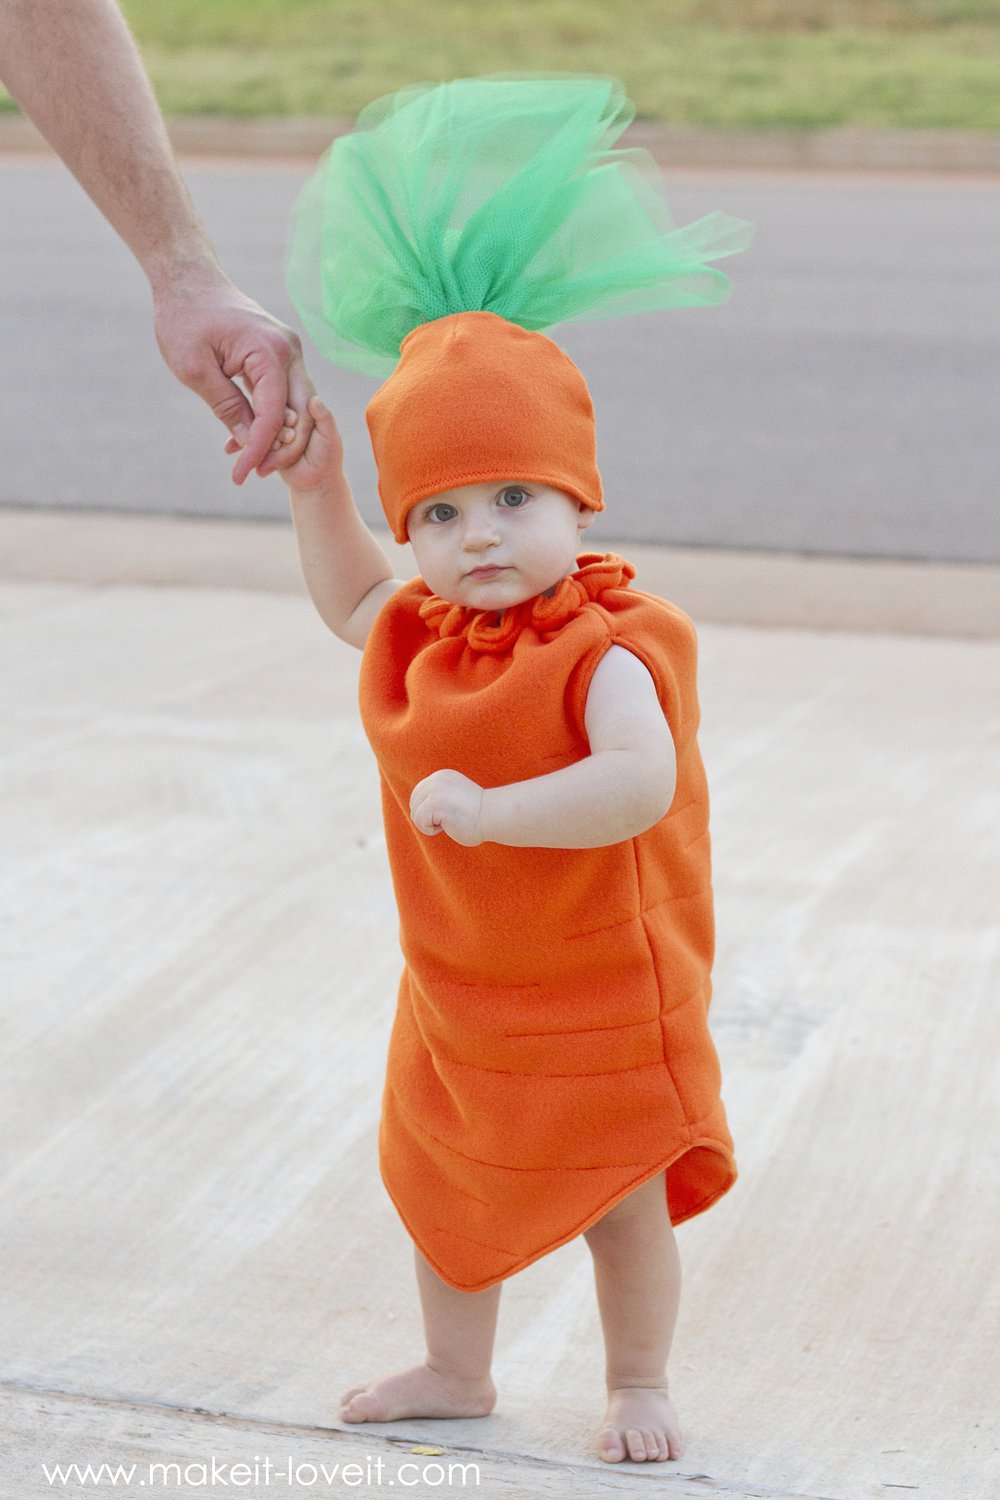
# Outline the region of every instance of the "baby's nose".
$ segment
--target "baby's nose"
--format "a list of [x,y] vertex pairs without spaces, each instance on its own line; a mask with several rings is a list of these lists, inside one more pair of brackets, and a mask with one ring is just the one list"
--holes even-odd
[[499,534],[495,523],[490,517],[474,517],[468,519],[463,531],[463,542],[466,547],[474,551],[493,544],[499,540]]

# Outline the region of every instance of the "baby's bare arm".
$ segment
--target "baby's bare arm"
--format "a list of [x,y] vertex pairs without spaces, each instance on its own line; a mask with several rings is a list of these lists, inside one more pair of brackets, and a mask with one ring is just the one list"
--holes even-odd
[[676,779],[676,760],[673,740],[649,672],[639,659],[622,647],[611,646],[597,666],[588,694],[585,723],[592,754],[568,767],[540,777],[483,791],[479,825],[480,840],[522,847],[582,848],[606,846],[639,835],[665,815],[673,801]]
[[522,847],[589,848],[615,844],[644,832],[668,812],[675,791],[676,765],[673,740],[649,672],[632,653],[613,645],[597,665],[588,694],[584,721],[592,753],[567,768],[528,780],[485,789],[453,769],[439,769],[418,783],[411,794],[410,813],[417,827],[428,836],[444,833],[467,847],[490,842]]
[[[390,594],[404,582],[393,578],[390,562],[359,515],[343,467],[343,446],[330,411],[314,396],[309,408],[315,422],[306,450],[298,462],[280,471],[289,488],[290,504],[305,582],[314,604],[326,624],[340,638],[362,650],[377,612]],[[287,417],[294,427],[294,412],[290,412]]]

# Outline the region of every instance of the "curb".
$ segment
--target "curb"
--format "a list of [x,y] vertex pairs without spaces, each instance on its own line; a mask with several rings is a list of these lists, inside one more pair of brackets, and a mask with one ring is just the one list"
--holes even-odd
[[[856,170],[874,172],[920,171],[1000,175],[1000,131],[870,129],[848,126],[809,130],[751,129],[736,130],[637,123],[622,138],[626,146],[646,148],[661,166],[728,169]],[[251,120],[209,116],[173,116],[165,123],[177,154],[314,161],[335,137],[349,132],[353,122],[316,117]],[[31,122],[19,114],[0,114],[0,154],[51,154],[51,148]]]

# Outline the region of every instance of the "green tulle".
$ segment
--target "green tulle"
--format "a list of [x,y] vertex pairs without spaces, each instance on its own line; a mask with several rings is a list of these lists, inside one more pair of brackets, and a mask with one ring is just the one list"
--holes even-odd
[[373,102],[360,113],[354,132],[335,141],[299,195],[293,210],[286,286],[316,347],[338,364],[381,376],[392,372],[404,335],[422,323],[456,312],[485,309],[529,329],[672,307],[721,303],[730,293],[729,278],[705,263],[744,250],[753,238],[753,224],[718,211],[677,229],[659,189],[657,167],[646,150],[612,148],[635,114],[621,84],[611,77],[522,74],[463,79],[440,85],[416,85]]

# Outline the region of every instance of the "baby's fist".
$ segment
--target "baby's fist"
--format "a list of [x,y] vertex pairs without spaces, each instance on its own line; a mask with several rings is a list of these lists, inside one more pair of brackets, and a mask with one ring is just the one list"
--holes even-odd
[[414,787],[410,800],[410,816],[417,828],[428,837],[444,832],[457,843],[472,848],[484,841],[479,832],[484,790],[474,782],[455,770],[442,769],[426,777]]
[[[305,448],[294,461],[276,460],[278,466],[276,470],[291,488],[303,492],[318,490],[337,480],[342,474],[343,444],[332,414],[315,394],[308,402],[307,415],[312,422]],[[291,408],[286,408],[284,424],[272,445],[271,454],[278,453],[296,441],[299,422],[298,414]],[[240,445],[231,436],[224,447],[228,454],[236,453]]]

